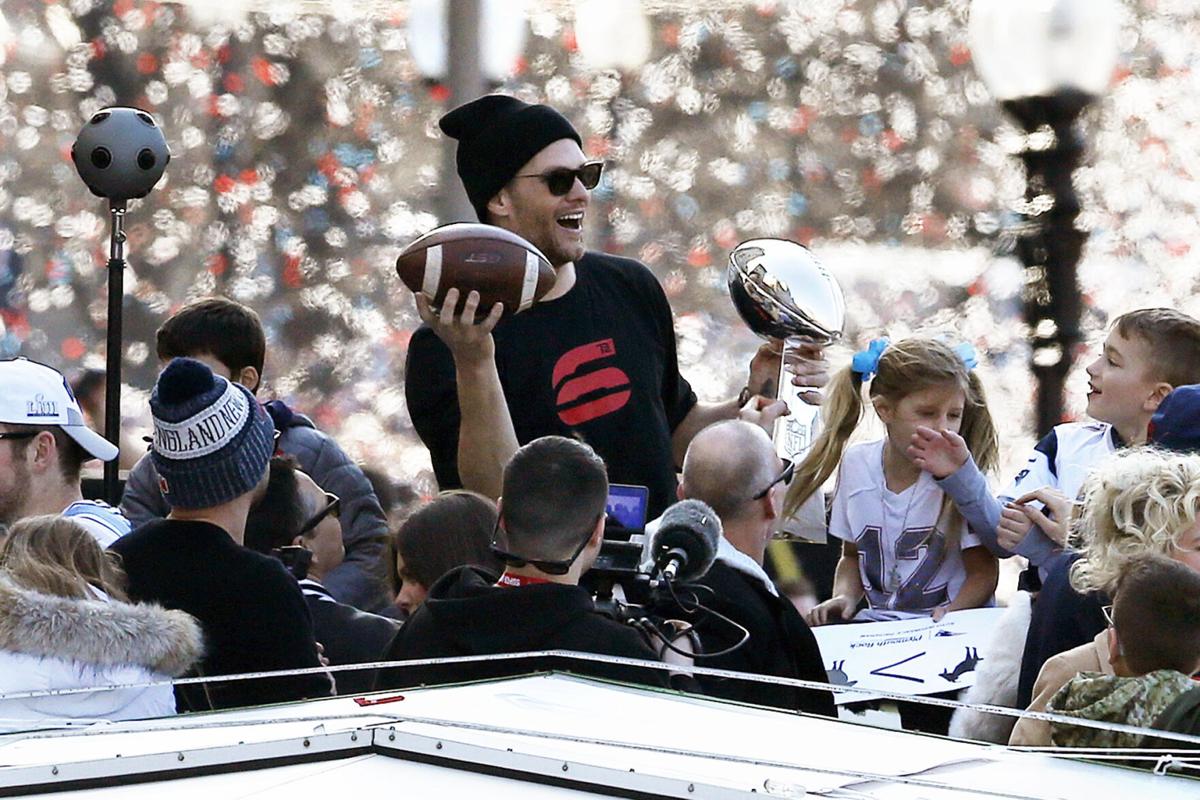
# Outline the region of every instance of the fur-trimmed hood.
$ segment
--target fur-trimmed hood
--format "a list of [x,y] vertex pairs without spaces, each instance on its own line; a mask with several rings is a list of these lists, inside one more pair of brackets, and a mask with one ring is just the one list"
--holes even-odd
[[0,574],[0,650],[32,656],[65,659],[102,667],[126,665],[141,666],[153,672],[171,676],[183,675],[203,654],[203,637],[199,624],[188,614],[154,605],[58,597],[26,590]]

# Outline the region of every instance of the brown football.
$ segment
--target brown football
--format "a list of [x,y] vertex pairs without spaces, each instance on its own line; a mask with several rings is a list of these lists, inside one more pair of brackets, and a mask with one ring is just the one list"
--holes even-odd
[[472,289],[481,295],[476,318],[484,318],[495,303],[504,303],[504,317],[525,310],[549,291],[555,280],[555,271],[538,248],[520,236],[496,226],[472,223],[454,223],[434,229],[409,244],[397,257],[396,272],[408,288],[425,295],[436,309],[440,307],[449,288],[458,288],[460,297],[459,308]]

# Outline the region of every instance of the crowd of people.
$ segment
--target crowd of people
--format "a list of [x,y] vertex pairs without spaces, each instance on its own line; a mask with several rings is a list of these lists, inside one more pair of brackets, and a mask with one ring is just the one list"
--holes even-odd
[[[1069,717],[1186,730],[1200,699],[1200,487],[1200,347],[1200,322],[1171,309],[1141,309],[1119,316],[1089,372],[1088,422],[1060,424],[1036,445],[1025,466],[998,496],[988,486],[1001,450],[971,345],[939,338],[877,339],[832,376],[822,348],[804,344],[788,360],[796,386],[822,386],[823,431],[800,463],[782,460],[768,434],[787,406],[777,398],[782,343],[766,343],[753,356],[739,397],[702,404],[678,368],[670,304],[652,272],[636,261],[584,250],[583,232],[590,194],[601,174],[569,120],[550,107],[494,94],[466,104],[443,117],[441,129],[458,143],[456,169],[481,221],[518,233],[538,248],[555,268],[555,284],[541,301],[516,316],[479,307],[478,293],[450,290],[439,309],[415,297],[424,324],[411,338],[404,378],[409,414],[431,457],[443,493],[391,524],[366,473],[306,416],[280,401],[257,402],[268,342],[255,311],[225,298],[200,299],[177,310],[158,328],[156,349],[162,368],[150,397],[154,434],[145,455],[119,454],[132,464],[119,508],[82,497],[81,469],[89,459],[113,460],[119,449],[89,428],[64,375],[24,358],[0,364],[0,726],[135,718],[505,676],[549,668],[830,717],[837,714],[813,626],[929,617],[994,605],[1001,559],[1023,558],[1021,618],[986,648],[987,662],[1011,667],[981,671],[972,699],[1061,715],[996,727],[901,703],[905,727],[1035,745],[1123,747],[1145,743],[1131,734],[1069,724]],[[707,503],[721,530],[708,570],[690,584],[666,627],[599,613],[586,576],[605,548],[609,491],[614,484],[644,488],[652,520],[679,500]],[[771,578],[766,548],[785,518],[830,487],[828,532],[840,545],[840,559],[819,604],[802,614]],[[689,674],[688,665],[806,681],[805,686]],[[376,668],[378,662],[522,653],[532,657]],[[883,439],[850,443],[869,403],[885,427]],[[95,691],[47,698],[2,696],[70,685]],[[547,656],[550,650],[618,657],[621,661]],[[182,675],[213,678],[171,687],[161,681]],[[153,685],[110,692],[99,687],[133,682]]]

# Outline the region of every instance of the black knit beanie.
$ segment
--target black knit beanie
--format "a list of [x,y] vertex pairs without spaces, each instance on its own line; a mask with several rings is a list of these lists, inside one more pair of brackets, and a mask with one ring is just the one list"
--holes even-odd
[[439,124],[444,133],[459,142],[456,157],[457,170],[470,201],[480,221],[486,221],[487,202],[516,175],[519,169],[546,146],[561,139],[572,139],[582,147],[581,138],[569,121],[555,109],[545,105],[531,105],[510,96],[493,94],[476,99],[453,110],[442,117]]

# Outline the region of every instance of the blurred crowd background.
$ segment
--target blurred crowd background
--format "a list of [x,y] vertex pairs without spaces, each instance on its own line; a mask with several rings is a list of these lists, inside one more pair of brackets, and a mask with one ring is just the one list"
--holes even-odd
[[[412,430],[403,397],[405,351],[418,316],[393,267],[400,247],[439,223],[446,160],[436,121],[455,101],[419,57],[428,33],[410,37],[427,2],[400,2],[2,0],[0,16],[0,356],[29,355],[69,373],[103,365],[108,243],[107,205],[84,188],[70,163],[69,148],[84,120],[106,104],[136,105],[155,114],[174,154],[163,183],[128,212],[123,411],[131,426],[148,423],[147,393],[156,372],[153,330],[179,303],[218,292],[256,308],[270,340],[263,399],[277,396],[309,414],[353,456],[427,492],[434,487],[426,455]],[[978,346],[1007,458],[1028,450],[1032,385],[1020,311],[1021,273],[1010,234],[1024,190],[1017,129],[1002,113],[974,70],[966,40],[967,0],[634,1],[496,0],[487,12],[516,20],[525,39],[495,89],[560,108],[585,136],[585,151],[610,162],[585,223],[590,247],[641,259],[660,277],[676,311],[682,368],[704,400],[732,396],[745,381],[745,365],[757,342],[736,317],[724,286],[727,254],[742,239],[774,235],[808,243],[839,278],[848,296],[848,348],[884,332],[899,337],[915,329],[954,329]],[[1200,273],[1200,1],[1124,0],[1122,56],[1110,90],[1082,118],[1089,151],[1075,181],[1084,206],[1078,224],[1090,233],[1080,270],[1087,331],[1098,335],[1112,316],[1142,305],[1171,305],[1200,316],[1194,289]],[[1069,409],[1083,406],[1082,370],[1077,367]],[[508,25],[487,25],[484,36],[513,38]],[[593,54],[621,55],[615,68]]]

